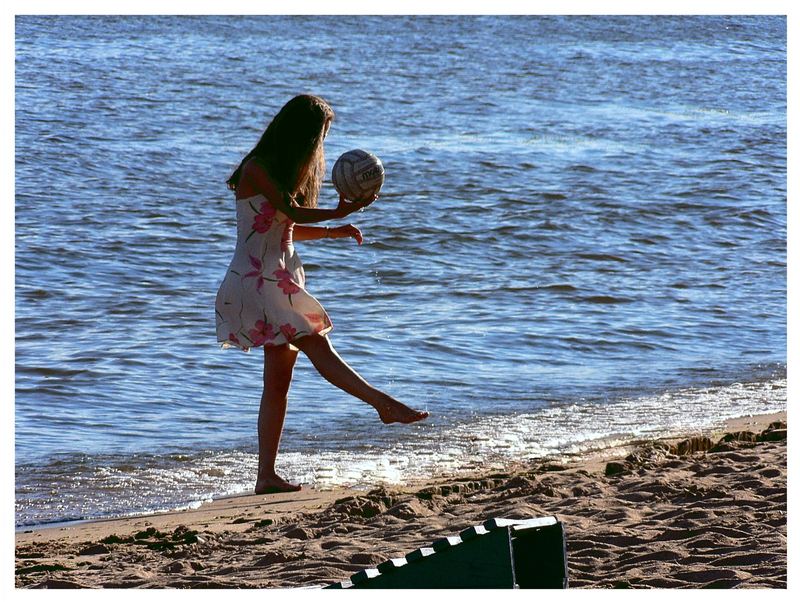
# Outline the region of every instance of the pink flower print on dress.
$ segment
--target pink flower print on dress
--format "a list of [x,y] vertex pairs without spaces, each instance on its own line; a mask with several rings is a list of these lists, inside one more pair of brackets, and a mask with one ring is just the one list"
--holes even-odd
[[[257,320],[255,323],[255,328],[249,331],[249,337],[252,341],[254,346],[265,344],[266,342],[274,340],[277,335],[272,325],[267,323],[263,320]],[[281,331],[283,331],[283,327],[281,327]]]
[[257,278],[256,285],[256,290],[260,292],[266,279],[263,275],[263,265],[261,260],[249,254],[249,259],[252,267],[255,269],[245,274],[243,279],[252,277]]
[[297,330],[288,323],[280,326],[280,330],[282,334],[287,338],[287,342],[291,342],[297,334]]
[[280,280],[277,285],[282,289],[285,294],[290,296],[297,293],[301,290],[297,284],[290,280]]
[[308,319],[312,326],[315,333],[317,333],[324,329],[328,325],[328,321],[323,314],[315,313],[305,313],[304,316]]
[[291,296],[293,294],[300,292],[300,287],[292,279],[291,272],[285,269],[280,269],[273,272],[278,280],[277,285],[283,290],[284,294]]
[[[291,272],[285,268],[281,268],[274,271],[273,274],[279,281],[284,280],[291,280],[292,276]],[[281,260],[280,264],[283,265],[283,263]]]
[[268,201],[264,201],[261,205],[260,212],[255,215],[253,225],[253,230],[260,233],[266,233],[270,228],[276,214],[276,210]]
[[277,212],[275,208],[269,203],[270,202],[266,200],[261,203],[260,210],[261,214],[271,215],[273,218]]
[[233,333],[230,333],[228,339],[232,342],[238,346],[242,346],[240,341],[237,336]]

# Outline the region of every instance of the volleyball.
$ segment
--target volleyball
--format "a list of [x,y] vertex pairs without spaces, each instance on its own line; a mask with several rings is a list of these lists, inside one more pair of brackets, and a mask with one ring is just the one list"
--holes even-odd
[[335,189],[349,201],[359,201],[371,199],[382,187],[384,180],[384,168],[379,158],[373,154],[360,149],[356,149],[345,152],[338,158],[333,167],[332,174],[332,179]]

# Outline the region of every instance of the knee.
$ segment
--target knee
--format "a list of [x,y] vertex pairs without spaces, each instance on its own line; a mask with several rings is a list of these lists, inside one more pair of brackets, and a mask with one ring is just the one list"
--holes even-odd
[[285,401],[288,395],[292,379],[292,372],[284,373],[278,373],[274,371],[264,376],[263,388],[264,394],[267,399],[271,401]]
[[293,375],[292,369],[281,372],[274,370],[264,376],[264,391],[268,394],[271,399],[287,398]]
[[267,400],[273,403],[286,403],[290,386],[290,381],[278,380],[269,380],[264,382],[264,394]]

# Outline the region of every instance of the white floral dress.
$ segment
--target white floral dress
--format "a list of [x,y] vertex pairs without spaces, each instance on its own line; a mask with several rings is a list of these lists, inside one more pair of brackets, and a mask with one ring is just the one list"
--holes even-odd
[[331,320],[320,303],[305,290],[305,276],[302,264],[294,248],[292,237],[294,222],[271,205],[261,194],[249,198],[236,200],[237,224],[237,246],[227,273],[218,291],[215,304],[217,337],[223,348],[234,347],[247,351],[252,347],[291,344],[294,340],[311,333],[325,334],[332,329]]

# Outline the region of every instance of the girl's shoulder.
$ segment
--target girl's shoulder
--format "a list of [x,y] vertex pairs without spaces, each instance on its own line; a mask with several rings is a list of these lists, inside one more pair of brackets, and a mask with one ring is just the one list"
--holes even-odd
[[242,164],[242,177],[257,177],[262,174],[266,177],[268,177],[268,173],[262,161],[257,156],[251,156]]
[[277,186],[272,179],[263,164],[256,157],[252,157],[245,162],[242,168],[242,172],[239,184],[237,188],[237,199],[249,198],[258,194],[262,194],[266,197],[275,196],[280,196],[280,192]]

